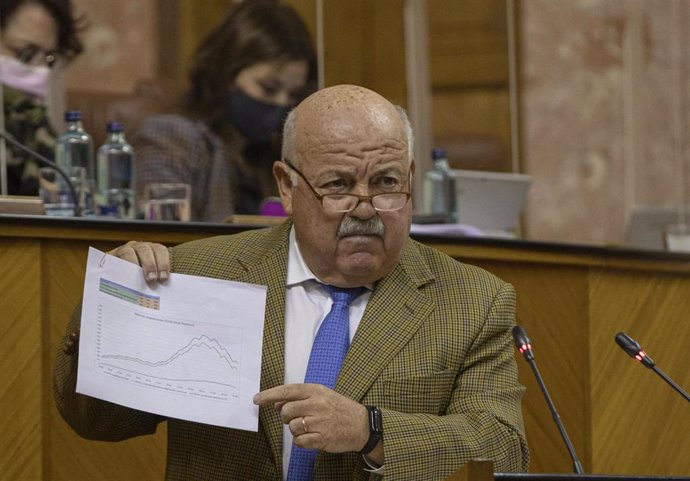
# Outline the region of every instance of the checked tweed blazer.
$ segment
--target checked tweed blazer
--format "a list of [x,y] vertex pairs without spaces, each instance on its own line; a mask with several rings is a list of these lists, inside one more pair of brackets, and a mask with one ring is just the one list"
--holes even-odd
[[[479,457],[494,459],[496,471],[522,471],[528,469],[529,455],[525,440],[521,408],[523,387],[519,385],[510,332],[514,322],[514,288],[483,270],[458,262],[409,238],[398,266],[376,286],[343,365],[335,390],[352,399],[381,407],[383,415],[385,464],[384,480],[442,480],[469,459]],[[262,359],[261,390],[284,384],[284,309],[290,221],[276,227],[190,242],[171,249],[174,272],[268,285]],[[253,433],[168,418],[168,454],[166,480],[282,480],[282,423],[272,407],[261,407],[259,432]],[[76,432],[87,438],[114,441],[154,432],[162,417],[75,394],[77,356],[68,357],[60,352],[55,373],[55,394],[59,411]],[[318,453],[314,479],[327,481],[381,479],[367,472],[362,457],[355,453]],[[69,332],[78,325],[77,315],[70,321]]]

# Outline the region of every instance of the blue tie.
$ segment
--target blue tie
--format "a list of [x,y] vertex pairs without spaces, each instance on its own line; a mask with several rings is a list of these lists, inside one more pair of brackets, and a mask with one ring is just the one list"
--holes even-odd
[[[349,305],[358,295],[362,293],[364,288],[341,288],[325,285],[334,301],[330,311],[324,319],[316,335],[311,351],[305,376],[305,383],[314,383],[323,384],[332,390],[335,386],[340,368],[349,348]],[[287,481],[309,481],[313,479],[313,470],[318,450],[312,449],[306,449],[293,445],[288,470]]]

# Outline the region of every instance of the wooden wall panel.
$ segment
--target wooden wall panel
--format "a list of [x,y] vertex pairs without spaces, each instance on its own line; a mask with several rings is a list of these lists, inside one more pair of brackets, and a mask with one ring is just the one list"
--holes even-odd
[[456,168],[497,171],[511,171],[510,150],[511,140],[508,57],[507,4],[506,0],[429,0],[427,4],[428,18],[429,46],[433,136],[434,146],[446,148],[450,162]]
[[690,377],[688,347],[690,339],[690,323],[687,316],[690,311],[690,277],[671,274],[658,275],[651,279],[641,277],[629,272],[612,270],[600,272],[593,276],[590,334],[592,409],[592,431],[598,434],[593,437],[592,454],[592,466],[595,472],[616,472],[642,474],[690,475],[690,410],[687,402],[654,373],[640,365],[615,345],[613,336],[622,330],[639,342],[661,369],[686,390],[690,389]]
[[368,0],[328,0],[324,4],[325,82],[327,86],[346,83],[360,85],[376,91],[396,104],[406,106],[406,83],[404,39],[403,0],[388,0],[380,2],[372,2]]
[[[59,481],[73,481],[77,479],[106,479],[114,481],[145,480],[159,480],[164,478],[166,435],[164,428],[154,435],[116,443],[95,442],[79,438],[62,419],[56,409],[52,394],[52,383],[44,383],[43,388],[51,421],[50,456],[52,479]],[[83,281],[89,244],[101,250],[107,250],[120,243],[64,240],[46,244],[43,249],[44,285],[46,289],[46,318],[49,329],[49,344],[46,354],[45,370],[51,377],[54,367],[54,355],[61,343],[67,321],[74,307],[80,300],[83,290]]]
[[453,168],[492,171],[510,171],[509,157],[511,129],[509,112],[506,107],[509,102],[508,90],[489,90],[473,89],[471,90],[442,90],[433,92],[433,104],[434,146],[446,148],[449,162]]
[[0,460],[0,480],[40,479],[42,474],[42,439],[44,426],[41,407],[42,399],[37,384],[41,374],[41,325],[35,320],[40,319],[41,310],[40,295],[41,276],[40,267],[40,245],[38,241],[23,239],[18,240],[0,239],[0,337]]
[[500,86],[507,89],[508,80],[507,15],[507,2],[503,0],[428,0],[427,5],[429,28],[430,69],[433,88],[472,88],[492,86]]

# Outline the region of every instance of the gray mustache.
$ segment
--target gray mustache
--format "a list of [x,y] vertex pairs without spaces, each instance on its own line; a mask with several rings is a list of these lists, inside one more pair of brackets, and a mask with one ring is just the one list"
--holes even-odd
[[378,216],[373,217],[369,219],[363,220],[353,217],[345,216],[340,224],[337,236],[340,237],[352,235],[372,235],[383,236],[384,232],[384,224]]

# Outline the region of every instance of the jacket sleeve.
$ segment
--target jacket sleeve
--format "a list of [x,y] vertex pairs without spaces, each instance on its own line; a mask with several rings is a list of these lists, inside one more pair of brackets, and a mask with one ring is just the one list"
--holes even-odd
[[78,351],[70,356],[62,350],[70,333],[78,331],[80,325],[81,305],[78,305],[68,323],[66,334],[59,346],[54,373],[53,382],[55,400],[58,410],[65,421],[81,436],[88,439],[106,441],[118,441],[141,435],[155,433],[158,424],[165,418],[149,413],[143,412],[77,393],[76,389],[78,360]]
[[382,408],[384,432],[385,479],[443,479],[472,458],[487,458],[493,460],[495,471],[527,471],[529,463],[529,453],[525,438],[521,407],[521,400],[524,389],[517,381],[517,367],[512,346],[511,328],[514,324],[515,294],[512,286],[504,282],[494,297],[479,333],[474,339],[454,381],[449,404],[442,416],[418,413],[406,413]]

